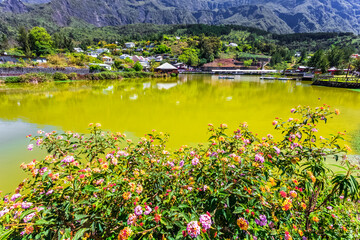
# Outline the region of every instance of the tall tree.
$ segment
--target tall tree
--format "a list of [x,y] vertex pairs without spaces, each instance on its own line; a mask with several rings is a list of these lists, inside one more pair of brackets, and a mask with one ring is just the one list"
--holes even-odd
[[4,33],[1,37],[0,35],[0,52],[4,52],[8,47],[8,40],[6,35]]
[[276,66],[275,65],[282,62],[283,60],[283,59],[280,53],[279,52],[275,52],[270,61],[270,65],[272,66]]
[[91,43],[90,39],[86,39],[82,41],[79,46],[83,51],[87,51],[87,49],[91,44]]
[[303,48],[301,51],[301,57],[299,61],[299,63],[301,63],[305,62],[305,60],[307,57],[307,53],[306,49]]
[[354,67],[355,71],[359,71],[360,69],[360,59],[358,58],[356,59],[354,59],[352,63],[352,64]]
[[200,38],[199,44],[198,46],[200,49],[200,58],[204,58],[207,59],[208,62],[212,62],[214,59],[214,58],[218,57],[222,46],[221,41],[218,37],[205,37],[203,34]]
[[57,32],[52,36],[52,37],[54,45],[54,46],[56,49],[60,49],[63,48],[63,37],[61,33]]
[[71,37],[67,37],[62,33],[55,33],[52,38],[53,40],[53,46],[57,49],[64,49],[70,52],[73,52],[74,47],[73,40],[72,41]]
[[334,47],[330,49],[327,55],[328,60],[331,67],[337,67],[337,68],[341,65],[343,58],[343,53],[341,48],[337,47]]
[[45,29],[46,28],[39,27],[35,27],[29,31],[29,41],[31,49],[34,53],[38,56],[51,53],[53,52],[53,46],[54,44],[50,35]]
[[194,49],[190,48],[185,48],[187,49],[184,49],[182,54],[180,55],[178,59],[179,61],[191,66],[197,66],[199,63],[198,51]]
[[68,50],[66,51],[73,52],[74,50],[74,44],[73,40],[69,37],[64,36],[63,41],[63,48],[66,49]]
[[317,51],[310,60],[308,65],[311,67],[314,67],[318,69],[321,69],[322,72],[326,72],[329,67],[330,63],[329,64],[328,56],[326,55],[324,50],[321,49]]
[[23,26],[19,28],[18,38],[17,40],[19,44],[22,51],[24,52],[25,56],[29,57],[32,56],[32,55],[29,38],[29,34],[28,30],[24,27]]
[[343,68],[347,66],[350,61],[350,58],[353,53],[354,53],[355,49],[348,47],[340,48],[342,47],[332,47],[328,52],[328,57],[329,63],[331,67]]

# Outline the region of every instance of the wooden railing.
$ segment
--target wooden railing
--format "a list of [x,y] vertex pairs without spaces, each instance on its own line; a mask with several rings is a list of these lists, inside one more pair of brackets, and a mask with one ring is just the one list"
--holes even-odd
[[332,82],[341,83],[339,82],[348,83],[360,83],[360,78],[356,77],[331,77],[333,78],[325,77],[319,77],[315,79],[315,81],[319,81]]
[[360,89],[360,78],[351,76],[352,77],[334,77],[330,78],[326,77],[322,78],[323,77],[319,76],[315,78],[312,84],[312,85],[323,86],[334,87],[343,88]]

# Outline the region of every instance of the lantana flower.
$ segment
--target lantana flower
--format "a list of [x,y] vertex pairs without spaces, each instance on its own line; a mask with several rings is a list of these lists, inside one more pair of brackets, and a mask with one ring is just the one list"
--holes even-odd
[[197,221],[193,221],[187,224],[187,233],[188,233],[190,237],[195,238],[199,235],[200,235],[201,229]]

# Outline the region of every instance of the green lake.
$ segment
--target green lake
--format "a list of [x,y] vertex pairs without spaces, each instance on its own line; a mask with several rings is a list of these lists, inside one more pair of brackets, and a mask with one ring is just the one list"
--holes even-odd
[[152,81],[139,82],[99,81],[84,81],[40,84],[36,85],[26,84],[0,85],[0,189],[6,192],[14,190],[25,175],[19,167],[20,164],[42,156],[40,150],[27,151],[28,140],[25,135],[36,134],[38,129],[49,130],[70,130],[85,133],[90,122],[101,123],[104,129],[119,132],[125,132],[129,138],[135,139],[154,129],[171,134],[169,148],[173,149],[185,144],[190,145],[207,141],[207,124],[212,123],[216,125],[226,122],[231,130],[235,130],[240,123],[246,121],[254,132],[264,135],[268,133],[277,134],[271,123],[276,116],[286,119],[291,116],[290,109],[299,105],[319,106],[325,103],[340,110],[341,114],[327,124],[320,126],[319,134],[323,136],[340,131],[347,131],[354,152],[359,152],[358,148],[360,129],[360,92],[345,89],[311,86],[309,82],[261,80],[254,76],[238,76],[233,80],[219,80],[217,76],[207,75],[180,75],[178,81],[161,83]]

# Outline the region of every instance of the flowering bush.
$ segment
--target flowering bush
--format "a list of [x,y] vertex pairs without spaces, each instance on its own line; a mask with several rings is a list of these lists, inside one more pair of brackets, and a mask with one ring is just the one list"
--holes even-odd
[[[45,133],[39,130],[39,137],[28,136],[35,142],[28,149],[38,146],[47,150],[48,154],[43,160],[35,160],[20,166],[32,176],[23,181],[12,195],[3,196],[0,201],[0,237],[12,239],[172,239],[312,239],[359,239],[359,217],[358,212],[359,186],[356,180],[358,167],[352,165],[344,154],[348,147],[340,147],[338,142],[342,140],[342,132],[325,139],[318,135],[317,123],[325,122],[338,111],[331,111],[327,105],[320,108],[298,107],[290,111],[300,118],[277,119],[272,123],[282,134],[278,141],[270,135],[260,139],[249,130],[246,122],[231,134],[226,134],[227,127],[224,123],[217,128],[209,124],[209,144],[196,147],[183,146],[171,153],[165,147],[168,136],[154,131],[143,138],[136,144],[126,138],[125,134],[104,132],[100,128],[100,124],[91,125],[90,134],[85,135],[69,132],[62,134],[55,132]],[[328,167],[326,160],[331,157],[343,163],[343,172],[335,174]]]

